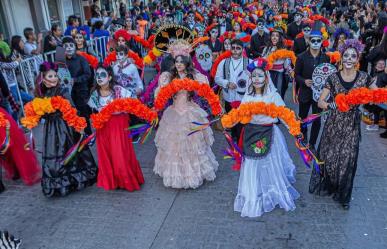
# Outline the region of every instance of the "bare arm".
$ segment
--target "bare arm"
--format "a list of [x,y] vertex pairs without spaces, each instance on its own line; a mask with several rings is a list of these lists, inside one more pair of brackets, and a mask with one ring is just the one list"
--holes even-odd
[[326,88],[323,88],[322,92],[318,101],[318,107],[322,108],[323,109],[328,109],[329,103],[324,100],[328,97],[328,96],[330,92],[330,90]]

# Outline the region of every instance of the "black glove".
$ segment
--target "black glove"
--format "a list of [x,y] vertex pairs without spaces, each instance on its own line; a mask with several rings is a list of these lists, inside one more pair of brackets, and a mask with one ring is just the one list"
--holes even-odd
[[331,110],[336,110],[337,108],[337,106],[335,102],[332,102],[328,104],[328,109]]

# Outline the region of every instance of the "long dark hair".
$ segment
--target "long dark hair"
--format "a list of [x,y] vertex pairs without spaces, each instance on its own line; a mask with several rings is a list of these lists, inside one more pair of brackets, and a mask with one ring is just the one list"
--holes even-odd
[[[180,55],[176,57],[175,60],[180,57],[182,60],[183,64],[184,64],[186,69],[187,75],[186,77],[192,79],[194,78],[195,70],[194,66],[193,65],[191,57],[182,55]],[[171,73],[173,78],[179,78],[179,76],[175,65],[174,64],[170,72]]]
[[[109,88],[113,93],[114,95],[114,90],[115,82],[113,76],[113,70],[111,66],[104,67],[102,64],[99,64],[95,71],[96,73],[98,69],[103,69],[107,71],[108,75],[108,77],[111,77],[111,80],[109,82]],[[98,100],[99,102],[100,92],[101,86],[98,84],[97,83],[95,79],[94,80],[93,92],[95,90],[97,92],[98,96]]]
[[269,46],[269,47],[273,47],[274,45],[272,44],[272,40],[271,40],[273,33],[278,33],[279,35],[279,39],[277,45],[276,44],[277,49],[281,49],[284,48],[283,34],[279,32],[274,32],[276,31],[270,33]]
[[[40,72],[35,81],[35,93],[34,93],[36,97],[43,97],[49,89],[44,85],[43,80],[46,74],[51,70],[58,72],[58,65],[52,62],[44,61],[39,67],[39,72]],[[60,82],[58,82],[57,86],[53,88],[57,91],[60,87]]]
[[12,36],[11,41],[11,49],[14,51],[16,51],[22,55],[24,55],[24,51],[25,50],[21,49],[20,45],[20,41],[22,41],[22,37],[18,35],[14,35],[16,36]]
[[[251,80],[251,83],[248,88],[247,90],[247,94],[251,96],[255,96],[257,93],[255,88]],[[263,96],[266,92],[269,84],[268,79],[268,77],[265,73],[265,86],[264,84],[262,94]],[[250,79],[251,77],[253,72],[250,73]],[[255,68],[253,71],[256,70]],[[262,68],[261,70],[263,71]]]

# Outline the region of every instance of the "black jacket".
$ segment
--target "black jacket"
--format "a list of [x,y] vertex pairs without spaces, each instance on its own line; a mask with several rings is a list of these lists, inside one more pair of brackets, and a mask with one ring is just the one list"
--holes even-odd
[[287,34],[287,38],[293,40],[295,40],[296,36],[301,32],[302,32],[302,24],[298,25],[297,24],[296,22],[292,22],[292,23],[288,25]]
[[294,46],[293,49],[296,55],[297,56],[298,56],[307,50],[308,46],[306,43],[305,38],[303,37],[299,37],[301,38],[297,38],[294,42]]
[[69,71],[74,82],[73,91],[77,91],[86,90],[88,91],[88,84],[92,74],[91,75],[91,70],[89,65],[87,61],[83,57],[76,54],[70,59],[66,58],[66,64]]
[[219,40],[218,38],[215,43],[214,45],[211,41],[212,40],[208,40],[204,43],[207,45],[208,45],[212,52],[218,53],[222,51],[222,44]]
[[312,79],[313,72],[315,68],[319,65],[323,63],[329,63],[330,61],[329,57],[324,53],[320,52],[320,54],[315,58],[311,55],[310,50],[307,50],[298,57],[296,63],[295,70],[295,74],[296,86],[298,93],[298,99],[300,103],[304,103],[313,100],[313,95],[312,89],[305,84],[305,79]]
[[262,54],[264,47],[268,45],[270,39],[269,34],[265,33],[261,36],[258,32],[251,37],[250,46],[250,52],[249,57],[253,59],[260,57]]

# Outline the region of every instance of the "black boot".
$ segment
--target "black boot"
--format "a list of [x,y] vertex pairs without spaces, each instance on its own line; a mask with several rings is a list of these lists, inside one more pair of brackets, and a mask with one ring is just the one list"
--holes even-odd
[[3,183],[0,179],[0,193],[4,192],[5,188]]
[[379,135],[381,136],[379,137],[383,138],[387,138],[387,130]]
[[344,210],[349,210],[350,206],[350,204],[348,203],[343,203],[342,206]]

